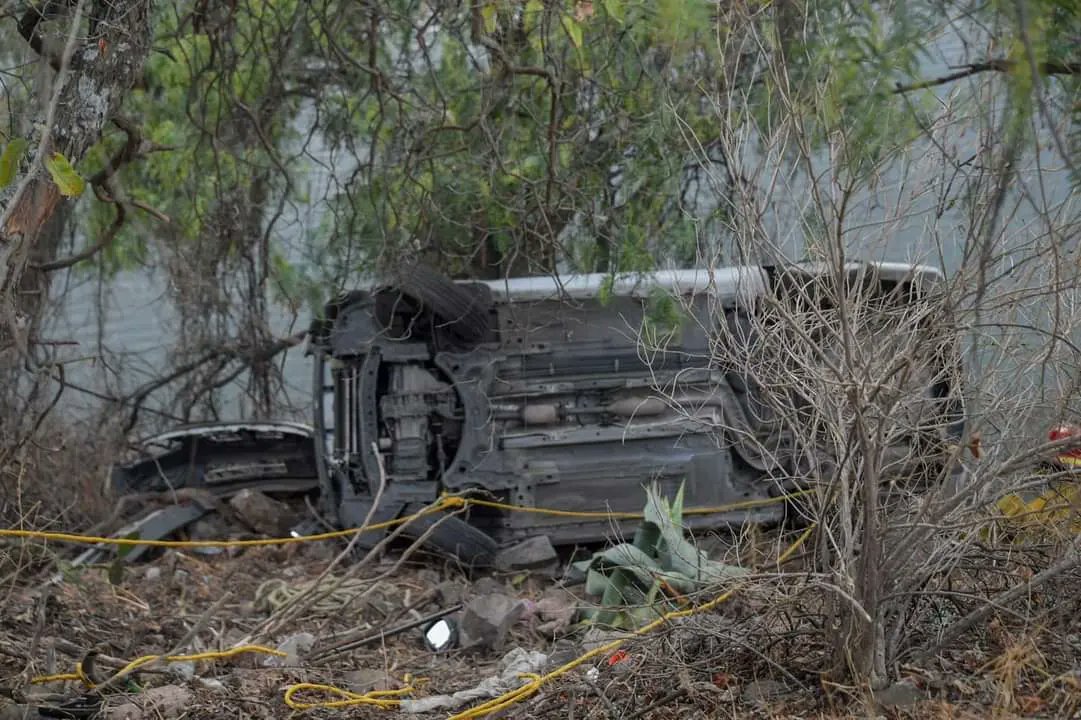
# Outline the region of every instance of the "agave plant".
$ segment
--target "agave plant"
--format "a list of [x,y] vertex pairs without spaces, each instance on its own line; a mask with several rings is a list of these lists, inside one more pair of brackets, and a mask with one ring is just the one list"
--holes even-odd
[[684,493],[682,484],[673,501],[669,502],[655,484],[646,489],[647,497],[643,520],[631,542],[616,545],[594,554],[592,558],[578,562],[574,566],[586,574],[586,593],[600,599],[599,607],[583,609],[582,615],[585,620],[618,628],[627,628],[639,626],[663,614],[678,597],[745,573],[743,569],[711,560],[685,536],[682,522]]

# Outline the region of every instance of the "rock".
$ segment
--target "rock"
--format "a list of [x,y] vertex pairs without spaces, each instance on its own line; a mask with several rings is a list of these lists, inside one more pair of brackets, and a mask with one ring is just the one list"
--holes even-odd
[[451,580],[438,583],[436,590],[436,595],[437,601],[441,606],[446,607],[462,602],[464,598],[466,589],[461,583]]
[[274,536],[283,535],[293,524],[292,511],[287,505],[272,499],[261,492],[245,488],[230,499],[230,505],[236,512],[240,520],[254,531],[264,534]]
[[523,604],[519,601],[503,594],[493,593],[475,597],[467,602],[462,614],[458,629],[461,647],[466,648],[481,645],[497,650],[501,650],[511,627],[521,618],[524,608]]
[[188,689],[173,685],[149,688],[136,696],[123,696],[125,701],[110,707],[106,704],[100,716],[106,720],[141,720],[145,718],[180,717],[192,702],[193,693]]
[[301,656],[309,651],[315,643],[315,636],[306,632],[302,632],[286,637],[276,648],[287,655],[283,656],[272,656],[265,659],[263,665],[267,667],[295,666],[300,664]]
[[162,571],[160,567],[155,566],[151,566],[146,568],[144,576],[147,581],[152,582],[158,581],[162,575]]
[[874,693],[874,698],[877,704],[884,708],[901,708],[913,706],[927,699],[926,693],[909,681],[900,681]]
[[498,552],[494,558],[494,565],[496,569],[504,572],[525,570],[536,571],[543,570],[554,571],[558,565],[559,557],[548,536],[542,535],[530,538]]
[[777,681],[769,680],[756,680],[749,683],[743,688],[742,695],[742,700],[745,704],[760,705],[767,704],[788,693],[788,688],[784,684]]

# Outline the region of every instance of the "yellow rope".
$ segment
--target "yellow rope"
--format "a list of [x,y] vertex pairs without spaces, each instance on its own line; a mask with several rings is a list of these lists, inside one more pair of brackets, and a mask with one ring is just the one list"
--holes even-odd
[[[451,509],[463,508],[471,505],[511,511],[562,517],[576,517],[586,519],[642,519],[642,512],[575,511],[518,505],[445,494],[430,507],[407,516],[353,528],[305,536],[239,540],[160,540],[132,538],[114,538],[58,532],[17,529],[0,529],[0,538],[4,537],[49,540],[77,544],[123,546],[144,546],[180,549],[189,548],[221,548],[271,546],[313,542],[346,537],[359,533],[384,529],[411,522],[416,519]],[[743,501],[721,506],[684,509],[683,515],[715,514],[776,504],[813,492],[806,490],[772,498]]]
[[[141,545],[173,548],[261,546],[300,543],[344,537],[360,532],[387,528],[448,509],[465,507],[470,505],[553,516],[593,519],[642,519],[642,512],[575,511],[523,506],[445,494],[431,507],[405,517],[361,527],[309,536],[253,540],[197,541],[142,540],[135,538],[112,538],[28,530],[0,529],[0,537],[34,538],[76,543],[127,546]],[[395,690],[376,691],[360,694],[325,684],[299,683],[287,688],[283,700],[293,710],[347,707],[365,705],[386,709],[400,707],[400,697],[415,691],[407,675],[405,687]],[[566,674],[591,659],[619,648],[629,638],[620,638],[589,651],[545,675],[522,674],[529,681],[519,688],[453,716],[448,720],[472,720],[486,716],[529,698],[546,684]],[[730,589],[701,606],[669,612],[633,632],[631,637],[646,635],[667,622],[711,610],[728,600],[736,590]],[[284,657],[284,652],[260,646],[242,646],[225,651],[164,657],[165,662],[177,662],[222,659],[249,651]],[[812,492],[805,490],[773,498],[745,501],[717,507],[686,509],[683,514],[713,514],[774,504]],[[42,676],[32,679],[32,684],[63,680],[81,680],[91,688],[93,684],[78,663],[75,673]],[[816,528],[812,524],[777,559],[778,564],[790,558]],[[322,692],[341,699],[304,702],[294,699],[300,692]],[[162,657],[148,654],[132,661],[117,674],[124,674]]]
[[0,529],[0,537],[28,538],[89,545],[100,544],[118,546],[144,546],[174,548],[201,548],[214,547],[221,548],[284,545],[335,539],[363,532],[383,529],[410,522],[418,518],[437,513],[450,508],[462,507],[466,503],[462,497],[447,496],[438,500],[434,505],[411,515],[382,522],[348,529],[304,536],[241,540],[194,540],[182,541],[129,538],[114,538],[56,532],[15,529]]
[[[392,709],[401,705],[400,697],[414,692],[413,679],[407,674],[404,679],[404,687],[392,690],[375,690],[362,694],[325,684],[303,683],[294,684],[287,689],[284,696],[284,703],[292,709],[299,710],[341,708],[362,705],[368,705],[384,709]],[[306,702],[295,700],[294,696],[301,692],[320,692],[341,698],[337,700],[325,700]]]
[[[592,658],[606,654],[620,647],[629,637],[623,637],[589,651],[560,667],[542,676],[528,676],[530,681],[518,688],[477,706],[451,716],[448,720],[474,720],[502,710],[530,697],[546,684],[578,667]],[[691,608],[668,612],[656,620],[634,631],[630,637],[634,637],[646,635],[669,621],[710,611],[725,602],[735,593],[736,589],[732,588],[722,593],[702,605]],[[800,535],[778,558],[789,558],[807,539],[816,526],[811,526]]]
[[60,673],[62,674],[45,675],[32,678],[30,682],[33,684],[41,684],[50,682],[65,681],[72,681],[81,680],[83,676],[79,673]]
[[[465,504],[517,512],[563,517],[590,519],[641,519],[645,517],[643,512],[578,511],[526,506],[471,498],[462,498]],[[804,490],[776,497],[770,498],[741,501],[721,506],[688,508],[683,510],[683,515],[697,515],[716,514],[777,504],[787,500],[809,494],[812,490]]]
[[785,563],[799,548],[813,532],[817,527],[817,523],[812,523],[787,549],[778,556],[776,563],[778,565]]
[[[187,662],[227,659],[242,654],[257,653],[281,657],[286,656],[286,652],[258,645],[244,645],[221,651],[209,651],[195,654],[166,656],[154,655],[145,655],[131,661],[115,674],[124,675],[142,666],[158,660],[163,660],[168,663]],[[35,677],[29,681],[33,684],[39,684],[56,681],[81,680],[88,688],[94,688],[95,684],[85,673],[80,660],[74,673],[48,675]]]

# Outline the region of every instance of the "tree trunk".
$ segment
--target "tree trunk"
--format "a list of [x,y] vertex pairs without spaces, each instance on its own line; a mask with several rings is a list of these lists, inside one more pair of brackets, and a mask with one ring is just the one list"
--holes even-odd
[[[16,318],[13,295],[20,286],[29,256],[42,230],[62,201],[61,193],[43,166],[42,159],[58,152],[74,164],[100,139],[105,125],[113,116],[140,74],[151,45],[152,33],[149,0],[91,0],[87,13],[89,32],[78,30],[63,86],[60,90],[52,125],[39,131],[48,133],[43,142],[38,138],[39,151],[17,174],[6,197],[0,196],[3,206],[0,222],[0,306],[4,311],[0,325],[10,325]],[[41,43],[28,39],[32,46],[42,47]]]

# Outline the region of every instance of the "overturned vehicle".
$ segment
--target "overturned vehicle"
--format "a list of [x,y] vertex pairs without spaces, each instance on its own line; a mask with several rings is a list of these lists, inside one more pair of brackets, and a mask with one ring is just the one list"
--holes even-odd
[[[815,339],[830,333],[838,298],[858,296],[894,319],[889,334],[907,328],[933,339],[909,361],[904,411],[916,413],[908,431],[890,439],[897,474],[918,472],[944,477],[948,469],[929,462],[961,437],[964,421],[956,345],[926,326],[940,322],[937,269],[906,264],[852,263],[840,271],[810,264],[779,267],[748,266],[621,275],[598,274],[455,282],[420,265],[401,271],[397,280],[335,298],[310,330],[316,415],[306,443],[297,444],[297,428],[257,424],[224,433],[208,444],[206,427],[169,436],[174,448],[163,469],[160,455],[116,469],[115,482],[129,491],[158,484],[204,487],[225,494],[242,487],[318,488],[322,507],[342,528],[401,517],[433,503],[444,493],[470,493],[510,506],[563,511],[548,514],[475,504],[453,518],[426,517],[409,527],[410,534],[430,531],[428,543],[469,563],[485,564],[501,544],[544,534],[556,545],[596,542],[634,529],[601,513],[633,513],[641,508],[650,483],[674,494],[681,485],[690,529],[779,520],[786,511],[785,494],[814,482],[828,481],[835,461],[793,423],[799,412],[786,416],[765,399],[764,384],[771,381],[760,352],[786,353],[759,340],[772,321],[800,322],[793,339],[815,349],[807,357],[829,354]],[[815,407],[816,397],[802,397],[803,407]],[[862,339],[885,345],[883,336]]]

